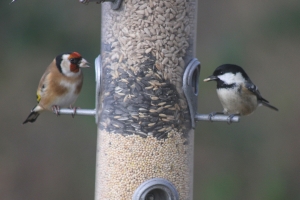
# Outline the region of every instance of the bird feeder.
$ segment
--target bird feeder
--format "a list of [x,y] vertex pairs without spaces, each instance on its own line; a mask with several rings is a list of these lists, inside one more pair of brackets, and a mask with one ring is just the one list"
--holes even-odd
[[[197,0],[172,0],[168,1],[162,0],[139,1],[135,0],[116,0],[102,4],[101,43],[101,55],[95,60],[96,74],[96,106],[95,110],[78,109],[75,114],[90,115],[95,115],[98,129],[97,148],[95,200],[109,199],[142,200],[155,199],[166,200],[193,199],[193,161],[195,120],[227,121],[228,116],[222,115],[211,116],[197,113],[198,84],[200,72],[200,63],[195,57]],[[69,114],[70,110],[62,109],[59,114]],[[232,122],[238,121],[238,117],[233,117]],[[89,0],[81,0],[81,2],[87,4]],[[98,0],[97,4],[104,1]]]
[[[197,0],[187,1],[183,0],[169,1],[144,1],[128,0],[122,2],[119,9],[113,10],[110,3],[102,3],[101,44],[101,85],[99,102],[100,106],[98,121],[98,136],[96,180],[96,200],[103,199],[132,199],[136,200],[145,199],[192,199],[193,187],[193,145],[194,135],[188,105],[183,89],[183,74],[188,64],[195,57],[196,19]],[[198,62],[196,69],[200,67]]]

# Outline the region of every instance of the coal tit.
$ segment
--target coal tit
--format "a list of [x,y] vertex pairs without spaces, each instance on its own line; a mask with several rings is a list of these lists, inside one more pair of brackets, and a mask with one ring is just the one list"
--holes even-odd
[[[203,80],[206,82],[211,81],[217,81],[217,93],[221,103],[224,109],[222,114],[230,114],[228,120],[228,124],[233,117],[237,115],[242,116],[251,114],[258,106],[263,105],[277,111],[279,110],[275,107],[270,105],[268,101],[262,97],[256,85],[254,85],[244,70],[239,66],[232,64],[224,64],[215,69],[214,74]],[[210,114],[210,119],[214,115],[221,112],[215,112]]]

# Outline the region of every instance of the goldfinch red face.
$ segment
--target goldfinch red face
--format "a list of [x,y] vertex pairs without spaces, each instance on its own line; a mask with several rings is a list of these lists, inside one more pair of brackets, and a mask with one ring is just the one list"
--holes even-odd
[[81,72],[80,68],[90,67],[88,65],[88,63],[80,54],[76,52],[71,52],[73,53],[69,53],[58,55],[56,58],[56,63],[57,67],[61,73],[62,73],[66,76],[70,77],[74,77],[79,76]]

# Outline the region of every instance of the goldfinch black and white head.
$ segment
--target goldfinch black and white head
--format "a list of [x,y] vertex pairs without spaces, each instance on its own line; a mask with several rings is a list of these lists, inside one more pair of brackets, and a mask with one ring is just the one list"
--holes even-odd
[[87,61],[77,52],[73,52],[69,53],[64,53],[57,56],[50,64],[41,78],[37,90],[37,104],[31,111],[29,115],[23,123],[24,124],[28,122],[34,122],[42,111],[47,110],[53,110],[58,111],[60,107],[65,107],[72,106],[75,102],[81,90],[83,82],[83,76],[81,68],[89,67]]
[[88,63],[80,54],[76,52],[71,52],[73,53],[64,53],[57,56],[56,57],[55,59],[56,65],[59,71],[64,75],[69,77],[73,77],[77,76],[81,74],[81,69],[79,68],[89,67],[88,64]]
[[246,73],[240,66],[232,64],[224,64],[215,69],[212,75],[205,79],[204,80],[205,82],[210,81],[217,81],[217,93],[222,105],[224,109],[223,112],[224,114],[239,115],[247,115],[252,113],[258,106],[263,105],[268,107],[274,110],[279,111],[275,106],[270,105],[268,101],[262,97],[258,89],[258,87],[253,84],[249,77]]

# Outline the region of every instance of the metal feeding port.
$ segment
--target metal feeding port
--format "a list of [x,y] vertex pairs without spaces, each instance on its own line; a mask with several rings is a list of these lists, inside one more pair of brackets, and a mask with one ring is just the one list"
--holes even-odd
[[172,183],[165,179],[161,178],[154,178],[149,180],[148,180],[143,183],[138,187],[134,193],[132,200],[179,200],[179,196],[177,191],[173,185]]
[[187,100],[189,108],[189,110],[191,118],[191,122],[192,128],[195,128],[195,116],[197,112],[198,89],[198,87],[200,72],[201,65],[199,61],[195,58],[189,62],[184,72],[183,79],[183,90]]

